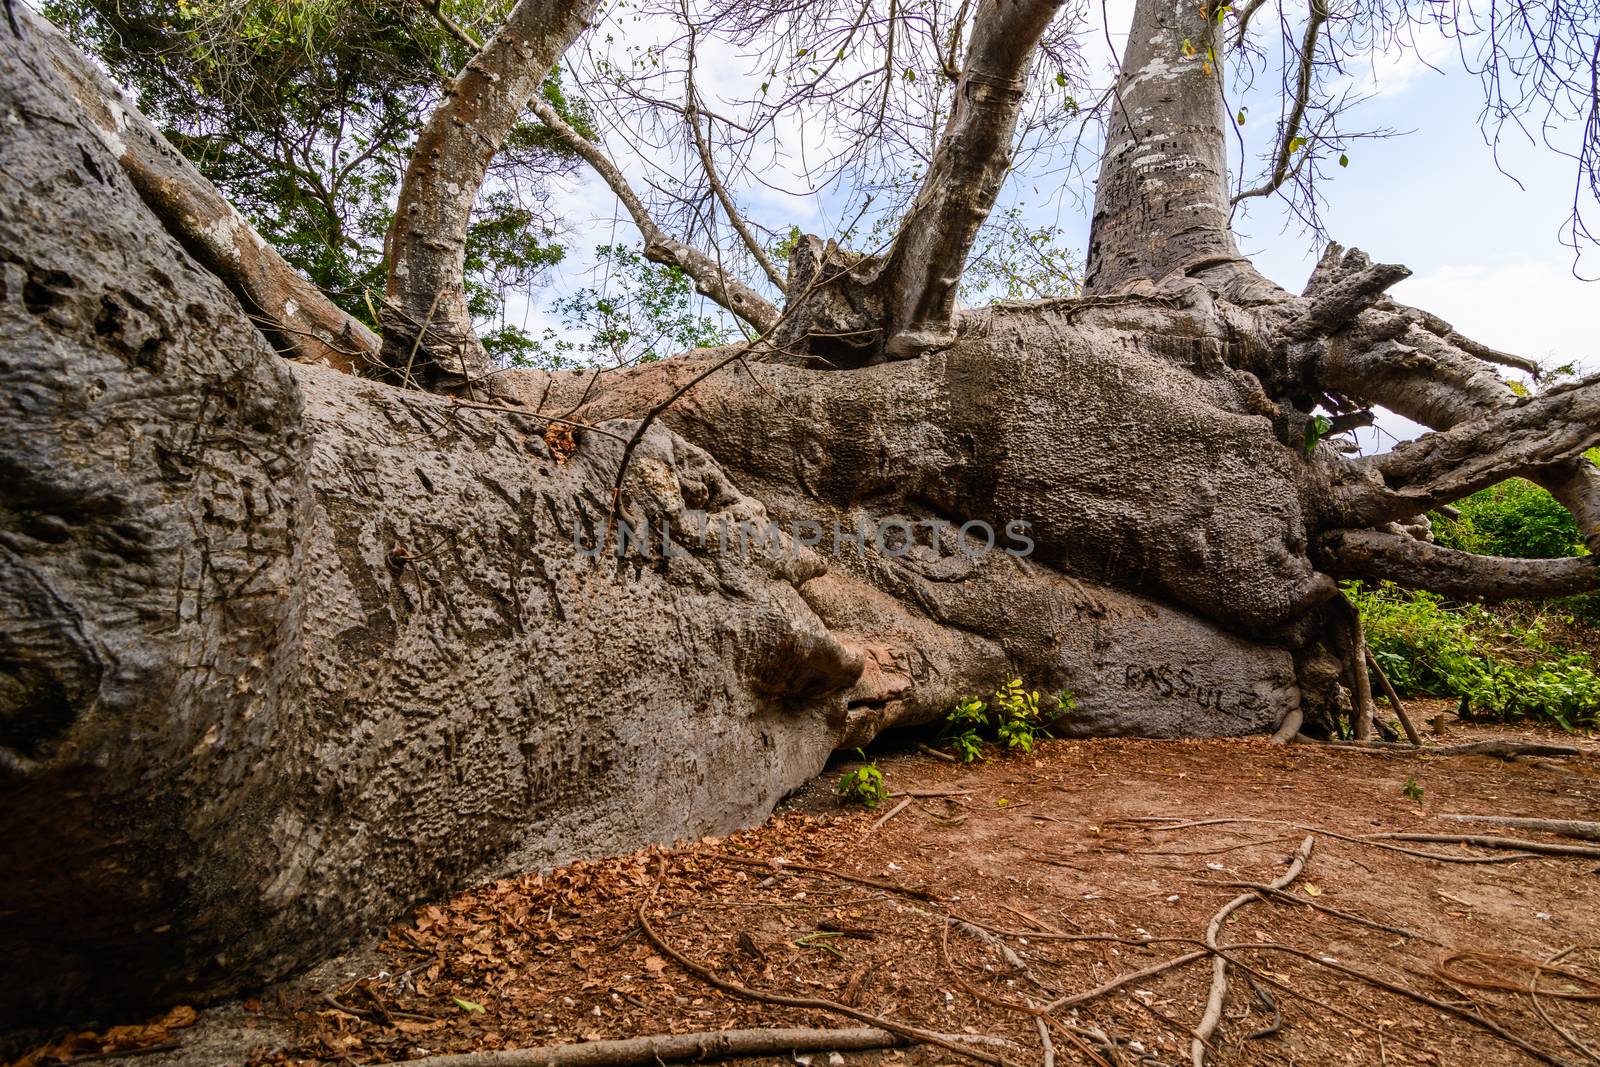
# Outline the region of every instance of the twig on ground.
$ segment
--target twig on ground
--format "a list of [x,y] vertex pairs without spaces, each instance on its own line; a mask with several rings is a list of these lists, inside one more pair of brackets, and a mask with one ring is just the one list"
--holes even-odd
[[[1227,959],[1218,952],[1213,961],[1212,983],[1205,1010],[1194,1031],[1194,1040],[1191,1044],[1191,1060],[1193,1067],[1204,1067],[1206,1056],[1206,1044],[1214,1034],[1222,1018],[1223,1005],[1227,990]],[[1207,947],[1214,952],[1218,950],[1217,940],[1223,924],[1234,911],[1259,898],[1252,890],[1233,898],[1214,914],[1207,926],[1205,940]],[[1267,885],[1273,890],[1283,890],[1297,878],[1310,858],[1315,842],[1315,836],[1307,836],[1301,844],[1287,872]]]
[[945,762],[958,763],[959,759],[955,755],[941,751],[923,742],[916,742],[915,748],[924,754]]
[[869,828],[869,833],[876,831],[912,804],[912,798],[907,797],[885,814],[876,820]]
[[1421,747],[1423,742],[1402,701],[1387,675],[1369,648],[1364,648],[1366,661],[1378,681],[1386,699],[1395,713],[1411,745]]
[[752,1056],[785,1055],[799,1051],[850,1051],[885,1048],[907,1044],[905,1037],[879,1028],[822,1029],[818,1028],[784,1028],[780,1029],[744,1029],[656,1035],[622,1039],[560,1044],[530,1049],[516,1049],[431,1056],[404,1061],[412,1067],[637,1067],[645,1067],[659,1062],[724,1060]]

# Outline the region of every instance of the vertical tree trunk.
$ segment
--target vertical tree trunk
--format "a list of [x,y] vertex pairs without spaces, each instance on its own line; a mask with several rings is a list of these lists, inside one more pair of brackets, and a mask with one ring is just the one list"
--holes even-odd
[[1060,0],[1028,0],[1008,3],[984,0],[977,13],[965,65],[954,94],[953,108],[932,165],[899,231],[885,273],[892,286],[887,309],[891,320],[885,354],[892,359],[916,355],[951,337],[958,289],[966,259],[1010,169],[1012,141],[1024,93],[1030,59],[1044,31],[1060,8]]
[[1138,0],[1124,58],[1099,178],[1089,246],[1085,290],[1090,294],[1108,293],[1139,279],[1155,280],[1178,268],[1205,262],[1240,259],[1230,228],[1227,188],[1226,115],[1222,84],[1222,34],[1217,32],[1212,5],[1185,0]]
[[450,87],[445,99],[421,130],[402,182],[396,214],[387,239],[387,302],[383,312],[384,362],[401,377],[427,384],[466,384],[488,373],[488,360],[473,330],[464,285],[464,257],[471,212],[490,162],[557,60],[587,24],[598,0],[519,0],[504,24]]

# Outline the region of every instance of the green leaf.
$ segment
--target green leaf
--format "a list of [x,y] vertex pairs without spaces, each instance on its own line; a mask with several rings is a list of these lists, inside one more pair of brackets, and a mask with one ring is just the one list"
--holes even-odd
[[458,997],[451,997],[452,1001],[456,1006],[469,1013],[485,1013],[485,1008],[481,1005],[475,1002]]
[[1340,167],[1348,167],[1349,163],[1349,157],[1345,154],[1341,153],[1338,159],[1338,163]]
[[1242,126],[1246,123],[1246,110],[1242,108],[1236,113],[1236,121],[1237,125]]
[[1067,84],[1067,78],[1064,72],[1058,72],[1056,76],[1056,84],[1060,87],[1065,87]]
[[1288,147],[1288,151],[1291,156],[1304,147],[1307,143],[1306,139],[1302,137],[1298,136],[1291,138]]

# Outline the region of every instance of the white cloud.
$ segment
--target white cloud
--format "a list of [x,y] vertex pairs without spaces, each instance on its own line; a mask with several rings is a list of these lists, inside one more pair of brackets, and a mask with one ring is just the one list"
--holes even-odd
[[1600,288],[1574,278],[1565,259],[1489,265],[1452,265],[1422,272],[1397,286],[1393,291],[1398,300],[1431,311],[1452,323],[1460,333],[1495,348],[1534,359],[1549,368],[1574,361],[1594,369],[1600,366],[1600,325],[1595,310],[1600,301]]

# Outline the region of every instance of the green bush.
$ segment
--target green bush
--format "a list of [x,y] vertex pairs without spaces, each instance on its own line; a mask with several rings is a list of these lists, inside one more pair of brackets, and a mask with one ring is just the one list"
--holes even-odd
[[[941,738],[966,763],[982,760],[985,738],[990,736],[1006,749],[1027,754],[1040,742],[1050,737],[1039,705],[1040,695],[1037,691],[1024,690],[1021,679],[1013,679],[996,690],[990,705],[975,697],[965,698],[948,712]],[[1071,712],[1076,706],[1075,697],[1067,690],[1056,697],[1058,716]]]
[[[859,803],[869,808],[877,808],[889,795],[882,772],[875,761],[871,761],[847,772],[841,778],[836,790],[845,803]],[[865,758],[863,751],[858,749],[858,754]]]
[[1351,585],[1345,589],[1360,610],[1370,651],[1402,695],[1465,696],[1475,715],[1500,718],[1527,717],[1549,720],[1568,730],[1600,726],[1600,677],[1589,655],[1565,653],[1546,638],[1542,618],[1518,624],[1475,605],[1449,606],[1443,598],[1426,592],[1409,592],[1385,582],[1376,588]]
[[1470,495],[1455,504],[1462,517],[1453,520],[1433,515],[1436,541],[1443,546],[1486,555],[1526,558],[1559,558],[1582,554],[1582,539],[1577,524],[1568,511],[1543,488],[1522,479],[1512,479]]

